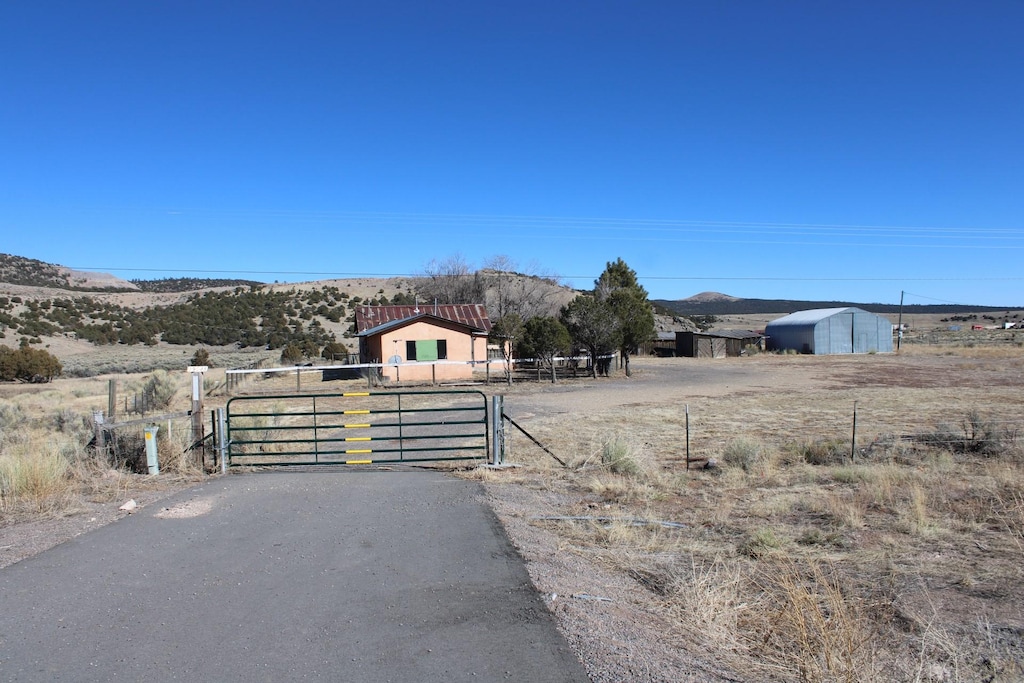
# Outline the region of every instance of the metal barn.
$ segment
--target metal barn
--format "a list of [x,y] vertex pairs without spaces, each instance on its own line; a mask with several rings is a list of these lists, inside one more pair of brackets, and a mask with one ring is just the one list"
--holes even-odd
[[745,348],[750,345],[762,349],[762,335],[756,332],[744,330],[721,330],[704,332],[681,331],[675,333],[675,354],[680,357],[709,358],[737,357],[743,355]]
[[795,350],[801,353],[818,355],[881,352],[893,352],[892,323],[886,318],[855,307],[816,309],[796,312],[771,322],[767,325],[765,333],[769,350]]

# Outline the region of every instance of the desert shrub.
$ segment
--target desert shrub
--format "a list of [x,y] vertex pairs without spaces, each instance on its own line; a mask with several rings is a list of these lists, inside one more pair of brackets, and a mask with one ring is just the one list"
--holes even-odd
[[92,421],[88,415],[65,408],[54,413],[51,417],[51,423],[53,428],[59,432],[87,440],[93,429]]
[[40,349],[33,349],[24,344],[21,348],[14,350],[0,346],[0,379],[5,381],[18,380],[32,382],[48,382],[62,373],[62,366],[58,359],[47,351]]
[[12,435],[25,424],[26,416],[19,405],[5,401],[0,401],[0,444],[3,444]]
[[798,454],[802,460],[812,465],[825,465],[843,463],[849,455],[849,444],[837,439],[820,439],[815,441],[800,444],[796,447]]
[[740,545],[738,550],[740,554],[756,559],[770,554],[784,545],[771,528],[761,527],[749,533]]
[[164,370],[156,370],[144,384],[143,392],[146,398],[145,403],[156,408],[165,409],[170,406],[177,390],[174,380],[170,374]]
[[288,363],[298,362],[304,359],[305,355],[301,346],[296,343],[288,343],[282,350],[280,358],[281,362]]
[[347,347],[343,344],[339,342],[330,342],[324,346],[321,352],[321,356],[325,359],[333,361],[347,361],[349,355]]
[[189,363],[190,366],[205,366],[212,367],[210,355],[208,351],[203,348],[199,348],[194,353]]
[[979,455],[989,457],[1005,455],[1016,451],[1016,432],[999,426],[996,422],[983,418],[977,410],[972,410],[963,418],[958,429],[944,423],[936,426],[934,430],[917,434],[917,441],[955,453]]
[[642,468],[631,447],[625,440],[615,438],[604,443],[602,447],[601,458],[603,464],[612,472],[625,475],[634,476],[641,474]]
[[144,432],[124,429],[107,431],[106,441],[108,452],[109,463],[116,469],[125,469],[138,473],[148,473],[148,468]]
[[743,438],[738,438],[726,444],[722,451],[721,456],[722,461],[731,466],[740,468],[747,471],[763,459],[763,450],[759,443]]

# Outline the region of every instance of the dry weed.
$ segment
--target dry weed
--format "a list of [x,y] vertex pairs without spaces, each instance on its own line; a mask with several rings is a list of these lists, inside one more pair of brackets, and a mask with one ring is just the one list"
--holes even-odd
[[825,497],[825,507],[828,515],[837,526],[853,529],[862,528],[865,524],[864,520],[866,509],[863,500],[849,491],[831,491]]
[[13,443],[6,443],[0,452],[0,511],[9,512],[23,507],[40,512],[52,510],[63,506],[73,491],[71,476],[71,463],[66,455],[67,444],[56,437],[49,440],[26,438]]
[[736,655],[747,650],[747,646],[738,636],[741,617],[748,607],[749,583],[740,566],[719,556],[708,559],[691,555],[672,561],[657,562],[645,569],[631,569],[630,574],[642,585],[663,598],[665,612],[676,626],[678,638],[708,644],[712,643],[721,650],[727,650]]
[[784,541],[778,537],[773,529],[766,527],[759,527],[749,532],[738,547],[738,553],[756,559],[771,556],[784,547]]
[[158,461],[161,472],[169,472],[185,475],[200,474],[201,468],[198,451],[190,450],[192,443],[191,425],[184,428],[167,430],[163,429],[158,432]]
[[604,502],[616,502],[620,503],[635,502],[648,502],[654,498],[655,489],[646,483],[631,477],[613,474],[598,475],[588,480],[586,487],[592,493],[596,495]]
[[933,532],[935,528],[931,521],[928,507],[926,491],[919,485],[914,483],[909,489],[907,497],[899,509],[895,528],[909,535],[924,535]]
[[797,564],[792,559],[776,558],[760,562],[752,581],[763,592],[757,604],[745,613],[741,624],[752,651],[768,668],[787,679],[811,682],[854,681],[874,680],[878,666],[872,644],[877,632],[862,601],[844,591],[845,580],[834,566],[812,562]]

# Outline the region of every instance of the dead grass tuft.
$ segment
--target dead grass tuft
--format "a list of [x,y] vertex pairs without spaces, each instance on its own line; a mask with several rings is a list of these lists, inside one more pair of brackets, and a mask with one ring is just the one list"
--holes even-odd
[[0,510],[8,512],[24,506],[37,511],[44,511],[60,506],[72,492],[72,484],[70,478],[71,464],[63,451],[62,444],[52,440],[35,444],[31,439],[5,446],[0,456]]
[[863,602],[843,588],[849,583],[834,566],[813,561],[799,564],[788,558],[772,558],[760,563],[752,578],[755,585],[761,592],[757,605],[745,612],[741,625],[751,650],[768,669],[788,680],[818,682],[874,680],[878,672],[878,663],[873,646],[877,631]]
[[738,547],[738,553],[756,559],[764,558],[772,555],[783,548],[783,540],[778,537],[772,528],[765,527],[759,527],[748,533]]

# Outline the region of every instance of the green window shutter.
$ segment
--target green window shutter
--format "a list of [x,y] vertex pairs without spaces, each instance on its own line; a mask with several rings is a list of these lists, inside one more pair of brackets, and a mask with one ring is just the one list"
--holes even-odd
[[438,360],[438,345],[437,340],[416,340],[416,359],[419,361],[434,361]]

